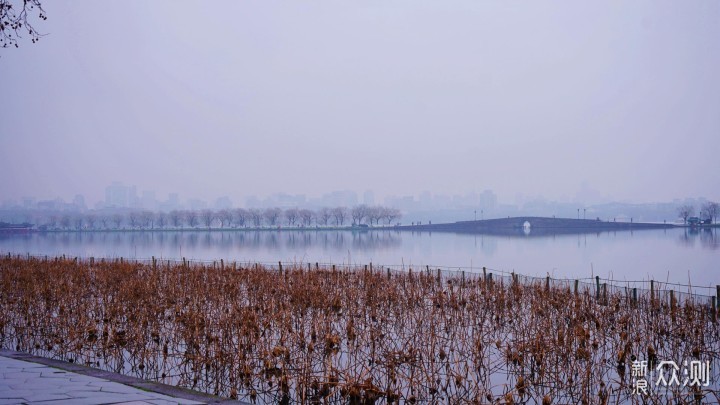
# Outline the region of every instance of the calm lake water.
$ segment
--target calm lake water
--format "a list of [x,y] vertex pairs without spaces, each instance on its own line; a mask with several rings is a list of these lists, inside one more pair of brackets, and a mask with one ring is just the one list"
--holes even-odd
[[231,231],[40,233],[0,235],[0,252],[25,253],[36,255],[54,255],[141,258],[159,257],[177,259],[184,257],[190,259],[277,263],[278,259],[286,262],[351,264],[400,265],[411,267],[438,266],[482,272],[482,265],[494,270],[514,271],[523,275],[564,278],[583,278],[595,275],[616,280],[656,280],[713,287],[720,282],[720,230],[669,229],[546,236],[523,235],[503,236],[426,232],[421,233],[389,231]]

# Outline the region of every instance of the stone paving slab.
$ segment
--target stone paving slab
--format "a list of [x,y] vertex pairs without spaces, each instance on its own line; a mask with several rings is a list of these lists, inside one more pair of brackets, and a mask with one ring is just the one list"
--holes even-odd
[[78,365],[6,350],[0,350],[0,405],[11,404],[36,404],[59,405],[63,404],[84,405],[111,404],[133,405],[202,404],[244,404],[243,402],[227,400],[197,392]]

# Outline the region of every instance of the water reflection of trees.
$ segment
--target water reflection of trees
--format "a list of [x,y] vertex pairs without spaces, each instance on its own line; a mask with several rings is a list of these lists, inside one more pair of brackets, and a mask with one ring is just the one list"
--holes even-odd
[[714,250],[720,249],[720,238],[716,229],[712,228],[686,228],[683,233],[679,236],[678,240],[679,244],[690,247],[694,246],[698,241],[703,248]]
[[370,231],[362,232],[340,231],[307,231],[301,232],[273,231],[185,231],[183,232],[63,232],[33,233],[21,235],[0,235],[1,239],[42,246],[41,250],[52,252],[70,252],[81,246],[85,252],[119,252],[128,251],[137,252],[140,248],[147,254],[158,254],[172,252],[179,257],[195,251],[254,252],[262,249],[274,251],[286,250],[295,251],[306,251],[310,249],[316,249],[327,252],[368,251],[394,248],[401,245],[401,233],[393,231]]
[[[396,232],[358,232],[324,231],[322,232],[244,232],[228,233],[223,236],[233,241],[233,246],[243,249],[255,249],[260,248],[273,249],[306,250],[312,248],[319,248],[326,251],[344,251],[348,249],[359,250],[374,250],[399,246],[401,242],[400,234]],[[214,232],[210,237],[217,237],[218,232]]]
[[720,239],[716,230],[707,228],[700,233],[700,242],[703,247],[706,248],[715,250],[720,248]]
[[402,243],[400,233],[387,231],[365,232],[332,231],[314,232],[270,232],[266,231],[220,232],[201,232],[120,232],[98,233],[50,233],[36,236],[46,244],[54,247],[85,246],[143,247],[151,251],[174,251],[198,249],[205,250],[213,249],[247,251],[263,248],[270,250],[284,249],[291,250],[304,250],[315,248],[326,251],[339,251],[344,252],[348,250],[365,251],[397,247]]

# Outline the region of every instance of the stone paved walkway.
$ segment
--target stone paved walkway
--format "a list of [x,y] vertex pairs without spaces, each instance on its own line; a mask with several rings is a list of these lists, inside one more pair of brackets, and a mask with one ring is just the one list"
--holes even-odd
[[[123,404],[127,405],[152,404],[156,405],[177,404],[200,404],[215,403],[230,404],[239,402],[226,400],[156,383],[149,382],[111,373],[49,359],[38,358],[26,354],[2,350],[0,354],[0,405],[11,404],[43,404],[52,405],[69,404],[78,405],[101,404]],[[101,378],[92,374],[100,375],[109,378]],[[139,386],[148,390],[137,388],[130,385]],[[60,366],[61,368],[53,367],[48,364]],[[121,380],[121,382],[109,380]],[[67,370],[72,369],[77,372]]]

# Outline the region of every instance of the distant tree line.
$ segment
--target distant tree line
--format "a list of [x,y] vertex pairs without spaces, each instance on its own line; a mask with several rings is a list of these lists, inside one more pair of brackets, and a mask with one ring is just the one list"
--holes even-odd
[[259,209],[255,208],[247,209],[243,208],[214,210],[174,210],[169,212],[133,211],[122,213],[101,214],[92,212],[86,213],[51,215],[43,226],[46,230],[109,230],[132,229],[137,230],[160,229],[205,229],[216,228],[225,229],[275,227],[304,228],[315,226],[320,227],[339,227],[351,225],[364,225],[373,226],[390,225],[402,217],[399,209],[380,206],[359,205],[352,208],[343,207],[323,208],[316,210],[293,208],[284,209],[278,208]]
[[[716,224],[717,220],[717,217],[720,212],[720,204],[716,202],[707,202],[701,206],[699,213],[699,218],[702,220],[709,220]],[[687,204],[678,207],[677,211],[680,218],[682,218],[684,223],[687,223],[689,218],[694,216],[696,211],[694,206]]]

